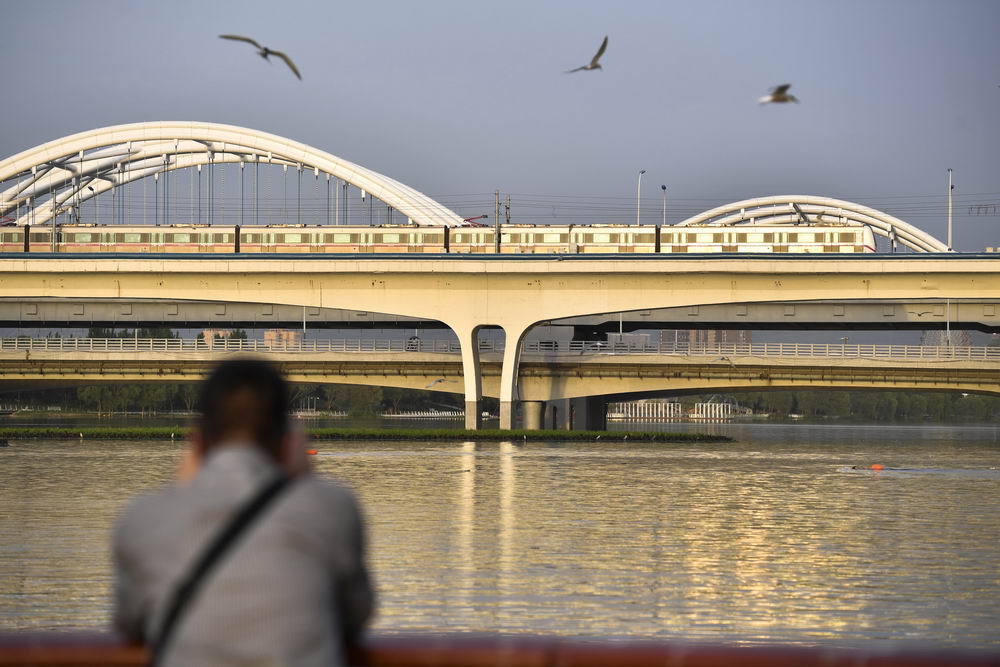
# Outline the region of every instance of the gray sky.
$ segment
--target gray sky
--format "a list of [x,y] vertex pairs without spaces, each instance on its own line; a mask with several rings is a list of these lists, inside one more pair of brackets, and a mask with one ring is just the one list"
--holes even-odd
[[[969,203],[1000,203],[1000,39],[1000,2],[922,0],[630,2],[303,2],[283,1],[61,2],[7,0],[1,9],[0,80],[6,93],[0,134],[0,158],[70,133],[112,124],[150,120],[202,120],[247,126],[296,139],[388,174],[470,214],[491,212],[493,189],[512,193],[514,217],[569,222],[570,203],[585,195],[607,210],[607,222],[630,221],[637,169],[645,168],[644,205],[653,223],[659,211],[659,184],[668,184],[672,221],[735,199],[772,194],[812,194],[846,198],[889,211],[943,238],[947,166],[956,169],[956,247],[962,251],[1000,245],[1000,216],[967,216]],[[300,83],[279,62],[269,66],[247,46],[216,39],[223,32],[245,34],[291,54],[305,77]],[[755,100],[772,86],[790,81],[802,104],[757,106]],[[603,72],[562,73],[588,61],[605,34],[611,35]]]

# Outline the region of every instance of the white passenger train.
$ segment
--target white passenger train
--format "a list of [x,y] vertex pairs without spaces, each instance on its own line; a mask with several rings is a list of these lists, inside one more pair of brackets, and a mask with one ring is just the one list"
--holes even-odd
[[178,224],[157,227],[126,225],[65,224],[58,227],[53,241],[51,227],[0,227],[0,252],[175,253],[496,253],[530,254],[551,253],[783,253],[869,253],[877,251],[873,233],[868,226],[697,226],[675,227],[612,225],[501,225],[499,242],[494,227],[346,226],[274,225],[217,226]]

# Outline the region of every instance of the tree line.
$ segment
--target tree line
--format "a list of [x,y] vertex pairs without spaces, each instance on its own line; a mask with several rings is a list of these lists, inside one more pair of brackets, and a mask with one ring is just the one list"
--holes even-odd
[[[5,394],[0,402],[27,407],[57,407],[66,412],[122,413],[127,412],[191,412],[196,411],[200,385],[193,383],[117,383],[91,385],[73,388],[43,389],[20,391]],[[290,403],[292,410],[314,410],[330,412],[344,412],[355,417],[366,417],[388,412],[400,412],[434,410],[460,410],[464,408],[464,398],[460,395],[418,390],[347,385],[291,385]],[[485,398],[483,410],[496,409],[496,402]]]

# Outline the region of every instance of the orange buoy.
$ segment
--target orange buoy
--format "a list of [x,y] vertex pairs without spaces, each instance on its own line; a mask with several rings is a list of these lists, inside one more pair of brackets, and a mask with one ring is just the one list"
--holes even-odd
[[884,465],[880,464],[872,464],[871,467],[872,470],[882,470],[884,469]]

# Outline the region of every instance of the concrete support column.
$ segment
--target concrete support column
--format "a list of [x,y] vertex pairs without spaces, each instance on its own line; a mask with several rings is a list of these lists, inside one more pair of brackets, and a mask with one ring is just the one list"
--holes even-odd
[[585,430],[602,431],[607,430],[607,399],[602,396],[594,396],[592,397],[587,397],[581,401],[577,402],[577,409],[574,426]]
[[473,431],[482,427],[481,411],[482,386],[479,345],[478,341],[479,327],[474,327],[470,330],[455,330],[459,337],[462,355],[465,401],[465,428]]
[[518,367],[520,355],[521,343],[529,325],[513,326],[509,325],[504,327],[506,341],[502,365],[500,391],[500,428],[506,430],[513,429],[518,397]]
[[544,401],[522,401],[523,419],[523,427],[527,430],[538,430],[542,428],[542,424]]
[[544,428],[568,430],[572,428],[570,419],[572,410],[571,405],[571,399],[555,399],[546,402],[545,407]]

